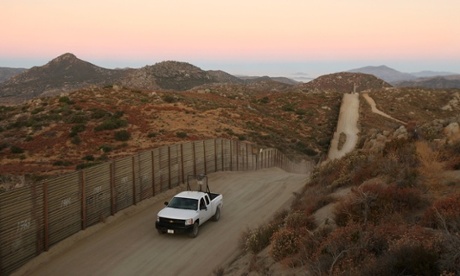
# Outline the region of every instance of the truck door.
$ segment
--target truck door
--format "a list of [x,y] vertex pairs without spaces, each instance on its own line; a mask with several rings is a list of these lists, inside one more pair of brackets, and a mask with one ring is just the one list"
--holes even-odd
[[[199,211],[200,224],[201,224],[208,220],[212,215],[211,205],[208,204],[207,205],[204,197],[203,196],[200,200],[200,213]],[[208,201],[209,203],[209,200]]]

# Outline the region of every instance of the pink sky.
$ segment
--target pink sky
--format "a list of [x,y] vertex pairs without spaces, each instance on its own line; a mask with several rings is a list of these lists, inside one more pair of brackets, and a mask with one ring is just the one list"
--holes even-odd
[[[384,64],[401,71],[435,70],[460,72],[460,0],[388,0],[384,1],[358,0],[263,0],[239,0],[227,1],[205,0],[142,0],[124,1],[118,0],[76,1],[54,0],[2,0],[0,7],[0,67],[29,67],[43,64],[64,53],[70,52],[82,59],[103,67],[141,67],[165,60],[185,61],[200,66],[219,66],[223,68],[202,68],[207,69],[225,69],[226,64],[233,64],[234,70],[238,70],[237,63],[242,63],[241,74],[248,65],[256,71],[255,64],[273,63],[280,64],[296,63],[305,65],[291,69],[309,73],[313,70],[307,64],[326,64],[333,67],[334,63],[356,67]],[[416,66],[431,66],[435,68],[420,68]],[[330,68],[331,72],[339,69]]]

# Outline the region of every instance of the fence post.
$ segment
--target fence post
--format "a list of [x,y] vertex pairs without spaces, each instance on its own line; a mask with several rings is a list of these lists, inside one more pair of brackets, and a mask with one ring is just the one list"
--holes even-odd
[[204,157],[203,155],[204,159],[204,174],[207,175],[207,169],[206,154],[206,144],[204,139],[203,142],[203,153]]
[[182,183],[185,183],[184,168],[184,156],[183,147],[183,143],[181,143],[180,146],[181,162],[181,171]]
[[48,184],[49,183],[45,182],[43,184],[43,198],[44,226],[44,250],[47,251],[49,250],[49,213],[48,209],[49,205],[48,194]]
[[195,141],[192,142],[192,147],[193,163],[193,174],[196,175],[196,158],[195,145]]
[[222,171],[226,170],[224,168],[224,141],[225,140],[221,139],[221,155]]
[[231,140],[229,140],[230,148],[230,171],[233,171],[233,141]]
[[133,185],[132,189],[133,193],[133,205],[135,205],[137,204],[136,197],[136,189],[135,172],[135,156],[132,156],[132,181]]
[[218,163],[217,158],[217,142],[215,137],[214,140],[214,157],[215,161],[214,159],[215,163],[214,161],[215,165],[215,172],[217,172],[218,168],[217,161]]
[[116,203],[115,192],[114,173],[114,165],[113,160],[110,164],[110,188],[111,206],[111,215],[113,216],[116,212]]
[[172,186],[171,181],[171,150],[169,145],[168,147],[168,188],[171,189],[171,184]]
[[155,151],[151,150],[151,159],[152,175],[152,197],[155,196],[156,192],[155,194],[155,165],[154,152]]
[[239,155],[240,145],[239,141],[236,141],[236,170],[239,171]]
[[84,230],[86,229],[87,217],[86,201],[85,180],[85,174],[84,170],[81,170],[80,172],[81,186],[81,206],[82,213],[81,215],[82,223],[81,227],[83,231]]

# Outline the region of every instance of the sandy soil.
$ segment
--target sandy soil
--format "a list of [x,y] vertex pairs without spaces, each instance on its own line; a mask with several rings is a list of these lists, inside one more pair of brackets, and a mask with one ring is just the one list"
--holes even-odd
[[208,175],[211,191],[224,194],[224,206],[221,219],[217,222],[208,222],[202,226],[198,238],[192,239],[185,235],[159,235],[154,226],[156,214],[163,206],[163,201],[167,200],[179,189],[143,202],[118,214],[104,224],[90,228],[52,248],[49,252],[42,254],[15,273],[14,275],[212,275],[214,270],[231,262],[238,255],[238,240],[243,230],[254,227],[269,220],[275,212],[288,207],[293,197],[293,192],[299,191],[308,180],[308,175],[288,173],[278,168],[271,168],[258,171],[244,172],[219,172]]

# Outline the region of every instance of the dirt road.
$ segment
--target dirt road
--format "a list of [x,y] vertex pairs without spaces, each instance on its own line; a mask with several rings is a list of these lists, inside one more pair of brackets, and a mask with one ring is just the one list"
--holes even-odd
[[197,238],[193,239],[185,235],[159,235],[155,229],[156,214],[163,206],[164,198],[154,198],[143,207],[136,206],[136,211],[127,210],[114,222],[103,225],[101,229],[54,254],[52,249],[18,271],[15,275],[212,275],[213,270],[224,265],[236,256],[239,238],[243,230],[254,227],[263,222],[269,220],[274,213],[288,206],[293,197],[293,192],[300,190],[308,180],[308,175],[292,174],[277,168],[272,168],[253,172],[219,172],[208,175],[211,191],[222,193],[224,197],[224,206],[221,219],[217,222],[209,222],[203,225]]
[[[350,94],[344,94],[341,105],[340,112],[337,124],[337,128],[332,140],[328,155],[328,160],[339,159],[348,153],[354,150],[355,147],[358,140],[358,136],[359,130],[357,125],[359,118],[359,94],[355,93]],[[339,147],[340,134],[345,135],[346,139],[344,144]]]

